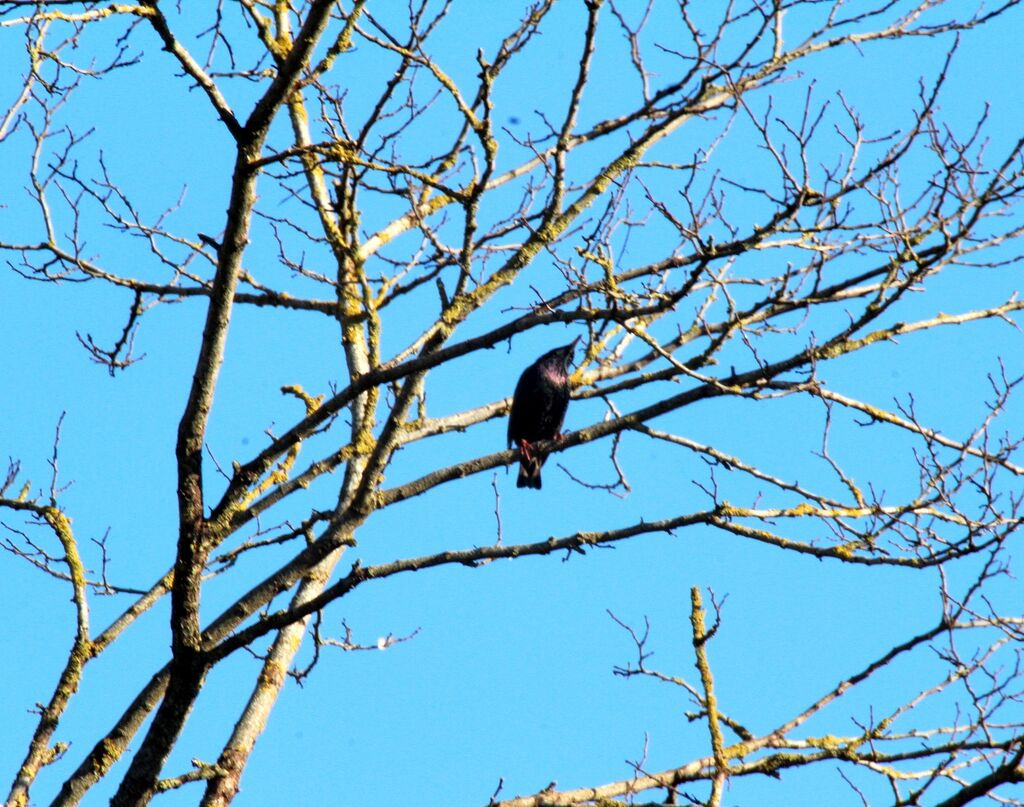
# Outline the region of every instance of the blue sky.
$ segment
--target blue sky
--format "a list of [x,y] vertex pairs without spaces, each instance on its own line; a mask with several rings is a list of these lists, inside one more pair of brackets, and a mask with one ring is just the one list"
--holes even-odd
[[[625,779],[647,743],[646,769],[659,770],[707,753],[706,728],[683,717],[691,707],[682,690],[611,674],[636,655],[629,638],[605,612],[636,626],[650,618],[655,667],[696,682],[688,631],[689,587],[699,585],[727,598],[721,630],[709,649],[722,709],[760,731],[772,727],[898,642],[934,624],[939,614],[936,573],[824,563],[703,527],[576,555],[497,562],[478,569],[446,568],[369,583],[324,613],[324,629],[338,636],[344,618],[362,643],[420,630],[414,639],[381,652],[344,653],[328,647],[304,686],[287,685],[244,778],[240,805],[395,803],[410,797],[422,805],[484,804],[503,777],[502,796]],[[76,332],[108,345],[119,333],[130,297],[95,284],[41,284],[2,268],[0,286],[3,391],[0,395],[0,453],[19,459],[34,488],[47,488],[54,429],[64,411],[59,476],[73,485],[60,497],[92,568],[101,558],[92,540],[107,536],[112,581],[145,588],[172,564],[176,532],[174,438],[202,329],[203,302],[192,300],[147,312],[135,346],[146,358],[113,379],[78,346]],[[586,445],[548,462],[542,495],[518,490],[507,472],[479,474],[374,515],[340,568],[494,542],[496,483],[505,543],[524,542],[669,516],[706,506],[707,467],[701,459],[628,434],[619,453],[633,490],[624,500],[574,485],[555,463],[592,482],[612,482],[607,442]],[[94,174],[100,157],[147,217],[185,196],[171,226],[186,235],[220,232],[231,168],[231,143],[203,96],[175,77],[176,67],[144,25],[137,40],[143,62],[78,89],[62,119],[77,131],[96,130],[78,151],[83,173]],[[209,447],[222,465],[252,456],[270,427],[279,434],[302,413],[298,402],[277,392],[286,383],[319,395],[340,379],[342,358],[334,323],[321,316],[240,306],[235,314],[210,428]],[[1012,378],[1024,372],[1018,331],[999,321],[914,335],[822,369],[831,387],[885,407],[911,393],[923,420],[960,439],[982,418],[1000,356]],[[0,756],[13,774],[36,722],[30,705],[49,696],[74,629],[68,587],[3,554],[5,667]],[[812,79],[814,97],[831,100],[840,89],[878,135],[907,126],[919,76],[935,73],[951,38],[850,47],[806,62],[803,75],[773,90],[779,115],[795,115]],[[685,408],[653,423],[809,483],[833,486],[818,451],[825,412],[818,401],[790,398],[768,403],[715,400]],[[104,727],[166,658],[168,606],[163,602],[91,667],[56,736],[75,744],[34,789],[35,803],[47,803]],[[1002,154],[1024,129],[1016,60],[1021,13],[964,35],[941,97],[941,118],[965,135],[988,103],[989,151]],[[558,111],[575,69],[581,22],[576,7],[560,5],[536,45],[496,92],[495,118],[516,135],[540,129],[535,110]],[[521,369],[539,354],[576,336],[581,330],[552,325],[433,373],[427,386],[430,414],[445,414],[508,396]],[[259,662],[240,652],[212,673],[166,773],[184,772],[192,757],[213,762],[248,693]],[[908,443],[844,419],[836,425],[830,447],[858,480],[873,480],[897,498],[917,482]],[[477,46],[489,53],[513,17],[486,4],[457,4],[430,51],[459,82],[472,82]],[[1019,267],[952,272],[899,316],[916,318],[1004,302],[1019,286]],[[405,448],[387,475],[386,486],[503,447],[505,421]],[[28,142],[24,128],[0,145],[0,242],[39,240],[37,214],[25,200]],[[728,794],[726,804],[810,803],[825,786],[859,804],[840,784],[833,764],[767,782],[745,781]],[[885,711],[908,697],[906,681],[936,668],[924,655],[838,707],[838,717],[807,731],[845,731],[873,707]],[[614,61],[598,61],[580,124],[610,115],[635,88],[609,15],[599,45],[619,49]],[[523,279],[459,332],[460,339],[487,330],[531,298],[530,283],[545,291],[562,282],[551,263],[540,258]],[[88,247],[126,274],[159,272],[144,242],[121,237],[87,217]],[[774,170],[741,118],[716,153],[716,166],[752,180]],[[388,65],[365,46],[340,63],[334,82],[350,85],[353,116],[388,76]],[[384,351],[401,349],[437,308],[432,287],[388,312]],[[209,618],[287,554],[270,552],[241,575],[210,581],[202,611]],[[0,29],[0,102],[13,100],[24,61],[17,27]],[[260,276],[310,292],[278,266],[272,233],[257,228],[246,260]],[[652,159],[685,160],[719,124],[701,120],[651,154]],[[665,254],[663,226],[633,233],[625,259],[638,263]],[[269,519],[281,521],[333,500],[337,479],[314,484],[304,504]],[[266,181],[260,207],[271,216],[300,217],[298,206]],[[599,401],[573,403],[565,427],[574,431],[603,417]],[[100,630],[127,604],[123,598],[93,597],[93,627]],[[732,496],[754,498],[758,487],[718,469]],[[757,206],[738,192],[729,198],[737,219],[758,216]],[[81,46],[102,53],[113,37],[98,25]],[[1019,436],[1023,411],[1011,404],[998,425]],[[431,151],[429,115],[407,156]],[[240,81],[229,100],[243,110],[254,89]],[[165,804],[195,804],[196,789],[160,797]],[[369,207],[365,227],[387,219],[390,206]],[[110,796],[118,773],[94,790],[89,804]],[[523,157],[508,135],[500,136],[510,165]],[[409,254],[409,235],[384,250],[391,258]],[[333,443],[321,438],[303,448],[308,461]],[[607,156],[599,150],[581,157],[580,173]],[[667,74],[675,59],[662,54],[655,66]],[[668,174],[659,189],[670,194],[679,176]],[[969,562],[949,574],[968,579]]]

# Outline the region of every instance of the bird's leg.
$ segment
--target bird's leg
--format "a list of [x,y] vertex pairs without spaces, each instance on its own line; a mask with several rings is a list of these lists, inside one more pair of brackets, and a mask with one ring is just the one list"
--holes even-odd
[[532,448],[530,443],[524,439],[520,439],[520,448],[523,458],[528,462],[532,461],[533,457],[531,451]]

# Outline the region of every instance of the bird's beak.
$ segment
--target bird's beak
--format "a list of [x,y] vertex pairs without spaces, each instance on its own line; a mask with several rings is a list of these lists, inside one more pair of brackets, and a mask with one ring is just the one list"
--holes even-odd
[[566,352],[569,362],[572,362],[576,345],[579,341],[580,337],[578,336],[569,344],[562,349]]

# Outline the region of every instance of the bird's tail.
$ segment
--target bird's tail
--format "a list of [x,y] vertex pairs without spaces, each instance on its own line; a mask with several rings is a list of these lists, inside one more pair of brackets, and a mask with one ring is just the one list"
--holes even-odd
[[530,488],[541,489],[542,485],[541,478],[541,459],[535,456],[526,457],[524,456],[520,458],[520,467],[517,482],[517,488]]

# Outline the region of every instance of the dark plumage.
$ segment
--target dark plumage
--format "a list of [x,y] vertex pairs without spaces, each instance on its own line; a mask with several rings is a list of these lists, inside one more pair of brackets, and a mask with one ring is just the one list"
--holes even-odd
[[560,434],[570,395],[568,365],[572,358],[577,339],[570,344],[545,353],[523,372],[515,388],[508,424],[508,444],[517,446],[521,453],[517,487],[541,488],[541,467],[547,457],[535,452],[533,444],[539,441],[556,439]]

